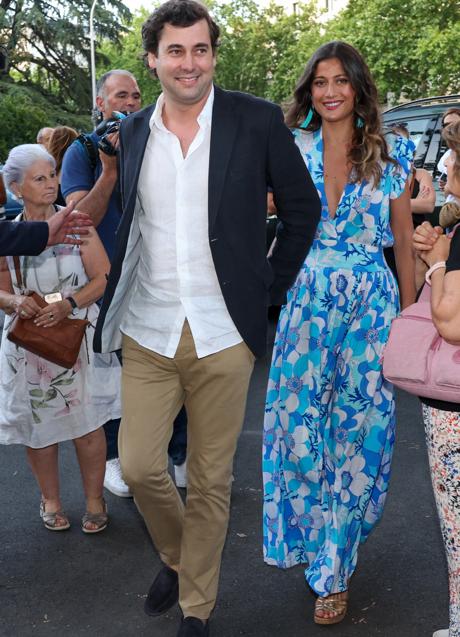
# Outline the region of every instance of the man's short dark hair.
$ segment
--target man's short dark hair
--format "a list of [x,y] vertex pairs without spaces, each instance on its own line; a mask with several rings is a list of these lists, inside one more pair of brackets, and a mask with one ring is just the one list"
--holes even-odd
[[165,25],[169,24],[174,27],[189,27],[193,25],[197,22],[204,19],[208,25],[212,49],[214,54],[219,44],[219,38],[220,30],[218,26],[211,17],[206,6],[195,0],[167,0],[156,9],[149,17],[143,25],[142,30],[142,39],[146,57],[147,53],[152,53],[157,57],[161,33]]

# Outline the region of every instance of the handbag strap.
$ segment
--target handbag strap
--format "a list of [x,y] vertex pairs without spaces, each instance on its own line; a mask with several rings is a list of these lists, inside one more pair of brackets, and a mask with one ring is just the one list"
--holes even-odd
[[18,286],[22,291],[23,289],[23,285],[21,272],[20,268],[20,264],[19,257],[14,255],[13,260],[15,269],[16,277],[16,281]]

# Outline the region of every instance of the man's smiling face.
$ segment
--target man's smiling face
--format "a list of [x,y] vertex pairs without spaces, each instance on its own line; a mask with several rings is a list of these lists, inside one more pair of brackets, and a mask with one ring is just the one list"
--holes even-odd
[[157,55],[148,52],[148,62],[151,69],[155,69],[162,86],[166,101],[170,101],[181,106],[193,105],[206,100],[209,94],[212,85],[216,60],[211,44],[209,29],[207,21],[203,19],[188,27],[175,27],[167,23],[162,30]]

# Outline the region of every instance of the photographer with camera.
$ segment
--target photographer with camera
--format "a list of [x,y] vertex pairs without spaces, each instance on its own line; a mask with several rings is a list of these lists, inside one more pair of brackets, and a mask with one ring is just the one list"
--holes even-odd
[[[62,165],[61,188],[66,201],[77,201],[80,209],[88,213],[92,219],[110,259],[112,258],[115,244],[115,235],[122,213],[121,201],[117,186],[117,169],[116,150],[118,143],[118,133],[114,132],[104,137],[102,128],[113,120],[113,111],[126,113],[137,112],[141,106],[141,96],[135,77],[127,70],[113,70],[104,74],[98,82],[96,102],[102,121],[98,128],[90,134],[82,135],[71,145],[65,154]],[[102,138],[104,151],[98,148]],[[106,154],[110,147],[113,149],[111,154]]]

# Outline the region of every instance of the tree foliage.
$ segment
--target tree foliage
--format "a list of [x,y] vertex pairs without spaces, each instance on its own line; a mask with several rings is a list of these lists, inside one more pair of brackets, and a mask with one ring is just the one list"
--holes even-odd
[[294,86],[308,58],[321,41],[320,29],[313,3],[299,4],[296,14],[287,14],[283,7],[271,3],[268,7],[264,8],[258,5],[252,0],[234,0],[225,4],[215,4],[212,9],[216,19],[221,28],[221,46],[219,52],[216,77],[218,83],[225,88],[244,91],[278,102],[284,101],[292,92]]
[[34,89],[25,87],[8,82],[0,82],[0,120],[2,124],[0,136],[0,163],[4,162],[10,149],[18,144],[35,142],[37,133],[43,126],[55,126],[59,124],[63,124],[74,127],[78,130],[88,130],[91,122],[89,116],[80,116],[64,111],[58,107],[51,105],[48,99]]
[[[88,68],[90,51],[89,32],[89,19],[91,0],[54,1],[40,0],[0,0],[0,44],[7,49],[9,61],[8,74],[26,85],[36,87],[39,91],[72,107],[82,109],[90,108],[91,103],[91,91]],[[122,21],[127,22],[130,18],[130,10],[119,0],[107,0],[98,4],[95,13],[94,27],[96,35],[116,42],[126,27],[122,26]]]

